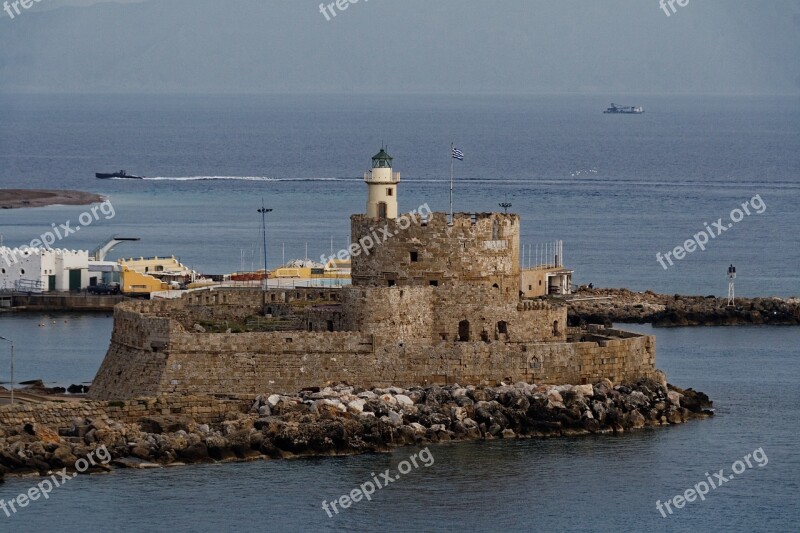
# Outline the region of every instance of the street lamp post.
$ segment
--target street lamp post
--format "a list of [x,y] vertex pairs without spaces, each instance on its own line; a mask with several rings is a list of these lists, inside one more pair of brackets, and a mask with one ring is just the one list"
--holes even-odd
[[11,340],[4,337],[0,336],[0,340],[2,340],[10,343],[11,347],[10,377],[11,397],[11,404],[14,405],[14,342]]
[[263,249],[264,251],[264,290],[268,289],[268,281],[267,252],[267,248],[266,225],[265,218],[267,213],[272,212],[272,209],[265,208],[264,203],[263,196],[262,199],[262,207],[258,211],[262,216]]

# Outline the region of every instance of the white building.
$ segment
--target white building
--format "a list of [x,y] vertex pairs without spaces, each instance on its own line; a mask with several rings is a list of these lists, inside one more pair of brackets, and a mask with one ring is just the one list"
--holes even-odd
[[0,290],[41,291],[60,291],[81,290],[89,285],[89,251],[81,250],[21,248],[0,247]]

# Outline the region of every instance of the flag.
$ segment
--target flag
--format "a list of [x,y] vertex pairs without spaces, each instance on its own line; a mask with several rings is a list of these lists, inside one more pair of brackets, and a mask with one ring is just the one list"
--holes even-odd
[[452,149],[452,157],[455,159],[462,161],[464,160],[464,156],[463,152],[458,149],[454,147]]

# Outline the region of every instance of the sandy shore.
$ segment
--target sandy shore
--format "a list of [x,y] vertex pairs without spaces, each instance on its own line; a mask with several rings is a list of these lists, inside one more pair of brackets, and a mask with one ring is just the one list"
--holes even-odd
[[28,208],[35,207],[43,207],[53,205],[87,205],[104,201],[105,199],[101,195],[79,191],[67,190],[16,189],[0,189],[0,209]]

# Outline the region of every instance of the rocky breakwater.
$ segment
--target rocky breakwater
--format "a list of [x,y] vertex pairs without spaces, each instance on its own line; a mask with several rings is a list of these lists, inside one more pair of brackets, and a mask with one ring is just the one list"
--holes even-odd
[[689,296],[657,294],[651,291],[635,292],[625,289],[591,289],[582,286],[568,302],[568,319],[571,326],[590,324],[633,323],[651,323],[658,327],[721,325],[769,324],[774,325],[800,325],[800,298],[736,298],[734,306],[727,306],[727,299],[713,296]]
[[[58,430],[36,423],[0,428],[0,470],[5,474],[43,474],[64,468],[71,470],[77,460],[104,446],[112,458],[111,465],[119,467],[155,467],[186,463],[385,452],[397,446],[480,439],[504,439],[620,433],[641,427],[669,425],[711,415],[709,397],[690,389],[684,390],[651,380],[615,386],[606,379],[593,385],[546,386],[522,383],[485,388],[452,386],[404,389],[398,388],[359,390],[347,386],[303,391],[293,395],[263,395],[251,400],[250,412],[230,412],[220,423],[200,424],[188,416],[146,414],[136,423],[123,423],[102,415],[89,419],[75,419],[70,427]],[[106,465],[98,465],[93,471],[108,469]]]

